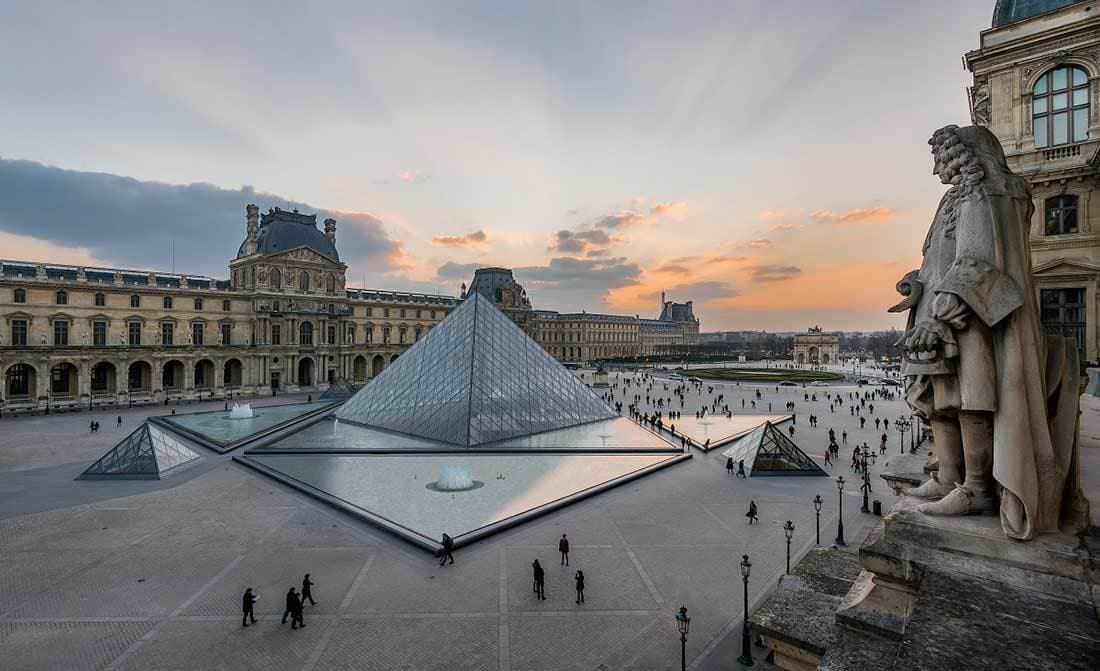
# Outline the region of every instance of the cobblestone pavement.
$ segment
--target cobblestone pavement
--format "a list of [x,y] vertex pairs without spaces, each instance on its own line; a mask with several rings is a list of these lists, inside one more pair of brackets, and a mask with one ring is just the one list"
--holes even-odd
[[[750,604],[766,596],[784,569],[786,545],[781,525],[790,518],[797,526],[792,545],[793,562],[814,543],[813,495],[822,494],[821,537],[827,544],[835,536],[838,494],[833,478],[729,478],[720,453],[704,454],[458,551],[455,564],[442,567],[428,554],[200,447],[207,462],[199,473],[158,483],[73,483],[71,477],[122,436],[87,435],[88,413],[17,419],[0,426],[0,639],[0,667],[6,669],[312,669],[595,670],[679,668],[679,639],[673,614],[684,604],[693,618],[687,653],[693,669],[731,668],[740,633],[742,586],[738,563],[743,553],[751,557]],[[820,461],[828,426],[849,431],[849,440],[878,444],[876,431],[859,432],[847,411],[831,413],[819,387],[817,404],[801,402],[803,389],[759,387],[780,411],[786,399],[798,399],[798,442]],[[285,592],[310,571],[317,605],[305,608],[306,630],[279,624]],[[877,519],[859,512],[858,480],[845,464],[831,470],[853,481],[843,494],[845,527],[851,549]],[[55,507],[25,514],[18,501],[27,491],[20,478],[54,494]],[[249,585],[259,594],[256,626],[240,626],[240,595]],[[531,562],[537,557],[546,569],[546,601],[536,601],[531,590]],[[586,572],[586,603],[576,604],[572,576],[578,568]],[[564,532],[572,543],[570,567],[561,566],[555,544]],[[761,524],[749,527],[743,515],[751,499],[759,506]],[[897,417],[903,405],[875,402],[880,417]],[[744,383],[725,392],[734,400],[758,388]],[[125,426],[134,427],[147,410],[124,414]],[[805,420],[812,411],[822,417],[820,429],[811,430]],[[877,477],[873,497],[892,502]],[[94,501],[81,493],[83,485],[94,486]],[[890,449],[897,450],[896,432],[890,433]]]

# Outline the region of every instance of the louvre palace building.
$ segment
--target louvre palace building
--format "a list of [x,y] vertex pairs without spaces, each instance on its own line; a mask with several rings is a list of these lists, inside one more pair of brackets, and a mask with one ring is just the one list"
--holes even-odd
[[[245,238],[228,268],[228,280],[184,274],[50,264],[24,260],[0,260],[0,413],[152,403],[267,393],[323,390],[340,378],[358,386],[369,381],[438,323],[468,295],[465,286],[460,297],[345,287],[347,266],[340,261],[336,243],[336,220],[326,218],[321,231],[314,215],[274,208],[263,214],[251,203],[245,209]],[[477,270],[469,289],[491,299],[558,360],[585,363],[600,358],[643,356],[694,342],[700,328],[690,304],[664,303],[658,319],[535,310],[508,269],[486,268]]]

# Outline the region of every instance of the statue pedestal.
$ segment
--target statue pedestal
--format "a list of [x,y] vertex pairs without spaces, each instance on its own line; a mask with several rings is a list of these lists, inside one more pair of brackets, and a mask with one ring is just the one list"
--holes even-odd
[[[917,512],[916,507],[924,501],[904,495],[886,516],[881,527],[873,531],[859,550],[860,565],[864,570],[837,613],[838,624],[895,639],[901,638],[921,592],[922,584],[929,573],[939,571],[968,576],[1064,600],[1087,604],[1092,600],[1091,585],[1100,584],[1100,557],[1090,556],[1089,549],[1077,536],[1063,533],[1043,535],[1033,541],[1021,542],[1005,537],[999,518],[994,516],[934,517]],[[1100,539],[1095,539],[1094,553],[1100,549]]]

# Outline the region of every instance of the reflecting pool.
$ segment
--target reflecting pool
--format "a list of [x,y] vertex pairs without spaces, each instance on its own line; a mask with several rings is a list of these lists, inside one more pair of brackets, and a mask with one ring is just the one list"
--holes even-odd
[[252,408],[253,417],[245,419],[231,419],[231,412],[222,411],[206,412],[162,417],[162,419],[180,427],[187,429],[223,446],[236,442],[256,433],[286,422],[300,416],[324,408],[324,403],[297,403],[291,404]]

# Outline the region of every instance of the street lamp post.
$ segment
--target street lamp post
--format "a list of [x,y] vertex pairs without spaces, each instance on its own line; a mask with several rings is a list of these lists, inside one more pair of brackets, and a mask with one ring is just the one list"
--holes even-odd
[[895,421],[895,428],[899,431],[900,439],[900,454],[904,455],[905,451],[904,442],[904,434],[911,429],[911,423],[909,419],[899,416]]
[[691,618],[687,615],[687,611],[686,607],[682,606],[676,616],[677,625],[681,636],[681,665],[682,671],[686,671],[686,642],[689,631]]
[[869,474],[865,468],[863,475],[863,484],[860,486],[863,493],[863,499],[861,512],[866,513],[870,513],[868,498],[868,494],[870,490],[870,485]]
[[792,520],[787,520],[783,528],[786,538],[786,573],[790,574],[790,552],[792,536],[795,528]]
[[820,514],[823,502],[820,495],[815,495],[813,502],[815,510],[816,522],[816,544],[820,546]]
[[843,476],[839,476],[836,482],[838,489],[838,517],[837,536],[835,540],[836,545],[841,546],[846,546],[846,543],[844,539],[843,516],[843,491],[845,482]]
[[748,583],[752,564],[749,560],[748,555],[743,555],[743,559],[740,564],[740,568],[743,580],[743,615],[742,642],[742,652],[737,661],[744,666],[754,666],[755,663],[751,653],[750,644],[750,635],[748,619]]

